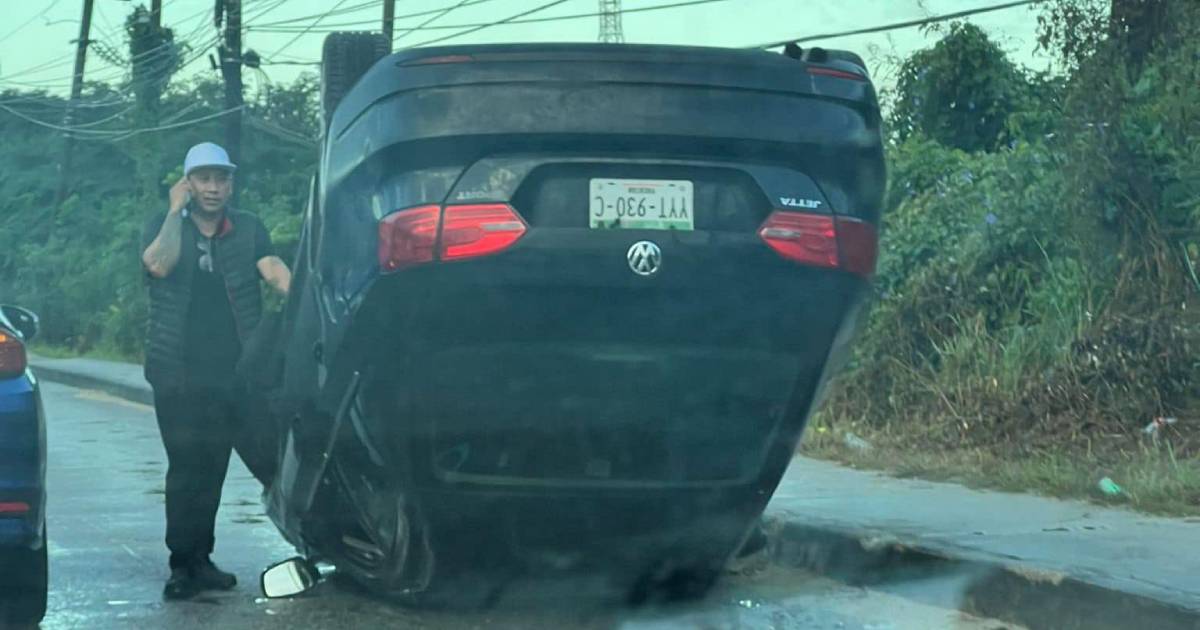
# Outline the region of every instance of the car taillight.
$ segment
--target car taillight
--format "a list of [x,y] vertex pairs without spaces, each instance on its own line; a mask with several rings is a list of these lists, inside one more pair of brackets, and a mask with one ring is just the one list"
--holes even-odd
[[490,255],[506,249],[523,236],[527,229],[526,224],[512,208],[504,204],[488,204],[484,205],[469,205],[447,206],[445,210],[441,234],[439,255],[442,260],[451,260]]
[[871,224],[853,218],[783,211],[774,211],[760,228],[758,233],[767,245],[785,258],[803,264],[828,268],[838,268],[867,278],[874,273],[877,247],[876,231]]
[[21,340],[9,333],[0,331],[0,377],[10,377],[24,373],[27,366],[27,357],[25,347]]
[[408,61],[399,64],[399,66],[404,67],[426,65],[436,65],[460,63],[466,63],[475,60],[471,55],[441,55],[421,58]]
[[30,511],[30,507],[28,503],[22,502],[0,502],[0,514],[25,514]]
[[815,266],[837,268],[839,259],[837,239],[833,217],[828,215],[818,215],[778,211],[771,214],[760,229],[759,234],[768,245],[785,258],[798,262]]
[[833,68],[817,66],[808,66],[807,69],[808,74],[813,75],[824,76],[864,82],[867,81],[867,77],[863,75]]
[[400,211],[384,218],[379,224],[378,258],[381,270],[386,273],[422,263],[435,261],[435,249],[439,260],[458,260],[495,254],[511,246],[525,234],[528,226],[512,207],[505,204],[448,205],[444,210],[437,205],[423,206]]
[[434,205],[430,205],[400,211],[382,219],[379,224],[378,259],[381,270],[388,272],[433,260],[440,219],[441,207]]

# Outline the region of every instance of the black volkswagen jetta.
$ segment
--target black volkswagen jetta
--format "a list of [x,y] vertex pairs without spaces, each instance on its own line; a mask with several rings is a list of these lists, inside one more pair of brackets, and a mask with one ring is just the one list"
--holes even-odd
[[[851,53],[790,47],[787,54],[698,47],[552,44],[424,48],[389,54],[377,35],[344,32],[327,38],[323,63],[324,139],[295,268],[294,289],[281,319],[268,328],[256,378],[271,392],[273,453],[266,455],[269,511],[275,523],[308,559],[324,561],[377,592],[418,600],[487,598],[522,571],[582,571],[605,576],[632,597],[700,595],[709,587],[759,517],[790,460],[818,394],[852,336],[875,264],[884,171],[878,103],[861,59]],[[310,583],[309,563],[293,562],[263,575],[266,591],[283,595]]]

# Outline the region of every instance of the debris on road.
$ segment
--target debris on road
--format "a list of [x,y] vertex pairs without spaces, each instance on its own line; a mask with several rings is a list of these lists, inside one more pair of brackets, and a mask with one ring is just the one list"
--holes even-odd
[[864,452],[872,450],[872,444],[851,432],[846,431],[843,436],[843,442],[847,447],[857,451]]
[[1118,496],[1124,494],[1124,489],[1108,477],[1103,477],[1098,483],[1098,487],[1102,493],[1108,496]]
[[1156,436],[1161,430],[1167,426],[1176,424],[1179,420],[1174,417],[1160,417],[1162,416],[1154,418],[1142,431],[1145,435]]

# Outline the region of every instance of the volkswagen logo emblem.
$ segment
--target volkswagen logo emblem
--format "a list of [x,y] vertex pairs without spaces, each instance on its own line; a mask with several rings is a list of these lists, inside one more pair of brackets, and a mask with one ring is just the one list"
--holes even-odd
[[632,272],[642,276],[651,276],[658,272],[662,263],[662,253],[659,247],[655,243],[648,241],[640,241],[633,244],[627,252],[627,260]]

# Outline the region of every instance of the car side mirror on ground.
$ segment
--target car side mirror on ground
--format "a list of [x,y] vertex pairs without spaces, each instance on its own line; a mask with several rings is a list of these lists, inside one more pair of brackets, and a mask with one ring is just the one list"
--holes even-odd
[[302,557],[294,557],[268,567],[261,575],[261,585],[264,596],[268,598],[282,598],[291,597],[305,593],[315,587],[319,581],[320,575],[316,567]]
[[17,333],[21,336],[23,341],[27,343],[33,339],[37,334],[39,329],[39,319],[37,315],[30,310],[20,307],[8,305],[2,305],[0,308],[0,315],[10,323]]

